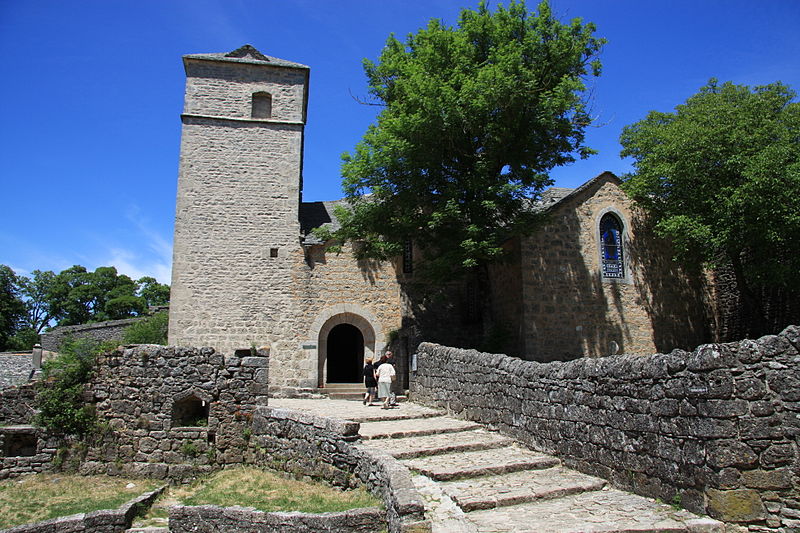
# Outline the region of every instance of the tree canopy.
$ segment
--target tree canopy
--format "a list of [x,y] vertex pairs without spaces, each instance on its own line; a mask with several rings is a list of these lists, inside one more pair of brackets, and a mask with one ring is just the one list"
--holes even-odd
[[600,64],[596,57],[604,41],[594,36],[595,26],[576,20],[564,25],[554,17],[547,1],[539,4],[537,13],[530,13],[523,1],[512,1],[506,9],[502,5],[492,12],[483,1],[476,10],[462,10],[457,27],[447,27],[437,19],[402,42],[390,35],[377,63],[364,60],[370,95],[384,108],[352,153],[343,154],[343,187],[350,207],[336,210],[343,228],[333,233],[321,231],[321,237],[361,243],[356,249],[359,256],[384,259],[399,255],[408,239],[436,253],[427,254],[429,266],[448,275],[497,260],[502,254],[502,243],[512,235],[530,232],[538,218],[529,207],[540,191],[551,183],[547,171],[587,156],[593,151],[584,144],[584,129],[591,121],[587,107],[585,79],[600,74]]
[[53,325],[72,325],[139,316],[145,313],[150,306],[166,305],[169,301],[169,286],[160,283],[154,278],[146,276],[134,282],[129,276],[119,274],[115,267],[98,267],[93,273],[78,264],[57,274],[51,271],[34,270],[29,277],[17,275],[8,266],[0,265],[0,348],[29,349],[37,340],[39,335],[44,329]]
[[5,348],[9,343],[12,336],[17,332],[24,320],[25,314],[25,307],[19,296],[19,282],[18,278],[12,269],[5,265],[0,265],[0,350]]
[[800,289],[800,209],[796,206],[800,192],[800,104],[794,101],[795,92],[779,82],[753,88],[728,82],[721,84],[713,79],[672,113],[652,112],[644,119],[625,128],[621,137],[622,155],[634,158],[634,173],[624,177],[629,193],[653,214],[658,232],[674,241],[681,259],[715,265],[721,260],[732,266],[740,289],[752,302],[754,287],[783,287],[795,290]]

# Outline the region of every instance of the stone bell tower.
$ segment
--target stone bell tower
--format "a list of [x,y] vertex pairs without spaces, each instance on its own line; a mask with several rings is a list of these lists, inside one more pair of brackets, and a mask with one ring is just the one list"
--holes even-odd
[[266,345],[291,336],[294,303],[291,296],[292,266],[302,259],[298,213],[300,199],[304,127],[306,119],[309,67],[264,55],[248,44],[228,54],[194,54],[183,57],[186,76],[175,225],[169,331],[169,344],[214,347],[225,352]]

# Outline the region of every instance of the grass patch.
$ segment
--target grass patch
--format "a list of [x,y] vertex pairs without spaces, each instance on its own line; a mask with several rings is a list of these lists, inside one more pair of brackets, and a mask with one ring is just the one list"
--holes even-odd
[[[58,517],[104,509],[114,509],[133,498],[156,488],[160,485],[159,481],[121,478],[105,476],[90,476],[47,474],[37,474],[0,482],[0,529]],[[133,487],[125,488],[133,482]]]
[[232,506],[237,505],[254,508],[264,511],[298,511],[310,513],[337,512],[356,508],[380,506],[381,502],[366,491],[365,487],[344,491],[320,483],[301,481],[287,478],[280,474],[251,467],[237,467],[219,471],[189,487],[176,489],[172,494],[185,505],[205,505]]

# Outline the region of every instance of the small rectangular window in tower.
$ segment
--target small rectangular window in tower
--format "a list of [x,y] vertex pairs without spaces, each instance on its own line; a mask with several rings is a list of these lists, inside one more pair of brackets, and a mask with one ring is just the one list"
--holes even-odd
[[413,273],[413,247],[411,241],[406,241],[404,245],[403,260],[403,272],[407,274]]
[[271,118],[272,104],[272,98],[270,94],[265,92],[257,92],[252,95],[252,112],[251,114],[252,118],[266,119]]
[[275,258],[278,257],[278,248],[270,248],[270,256],[271,258]]

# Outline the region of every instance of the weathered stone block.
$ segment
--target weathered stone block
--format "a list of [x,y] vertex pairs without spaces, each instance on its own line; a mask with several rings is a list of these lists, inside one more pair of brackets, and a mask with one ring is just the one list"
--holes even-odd
[[711,517],[727,522],[742,523],[755,522],[765,518],[765,509],[757,491],[748,489],[725,490],[709,489],[706,492],[708,498],[707,511]]
[[773,470],[747,470],[742,472],[742,482],[747,488],[762,489],[786,489],[792,487],[792,472],[787,468],[780,468]]

